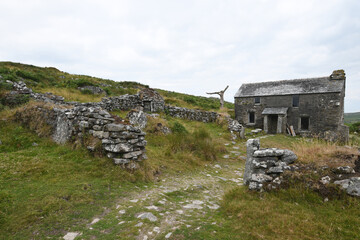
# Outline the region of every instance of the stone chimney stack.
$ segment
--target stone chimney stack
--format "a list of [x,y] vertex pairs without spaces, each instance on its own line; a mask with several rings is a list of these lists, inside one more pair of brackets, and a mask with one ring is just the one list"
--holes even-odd
[[344,70],[340,69],[342,70],[334,70],[332,74],[330,75],[330,79],[333,80],[346,80],[346,78]]

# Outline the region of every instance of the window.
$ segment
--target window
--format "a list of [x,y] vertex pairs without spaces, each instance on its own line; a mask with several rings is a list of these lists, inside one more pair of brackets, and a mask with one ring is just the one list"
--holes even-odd
[[309,130],[309,117],[301,117],[301,130]]
[[254,100],[255,104],[260,104],[260,97],[255,97]]
[[255,113],[253,112],[249,112],[249,123],[255,123]]
[[293,102],[292,106],[295,107],[299,107],[299,95],[294,95],[293,98]]

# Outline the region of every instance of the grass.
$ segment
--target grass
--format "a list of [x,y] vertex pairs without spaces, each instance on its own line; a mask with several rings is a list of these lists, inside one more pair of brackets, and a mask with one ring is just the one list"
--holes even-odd
[[305,186],[301,186],[284,190],[272,192],[262,193],[255,192],[251,193],[243,187],[234,189],[225,195],[223,203],[223,211],[228,227],[225,231],[237,237],[233,239],[341,239],[359,239],[360,235],[359,230],[360,219],[358,217],[360,213],[360,204],[359,200],[346,196],[340,200],[335,200],[324,203],[322,198],[315,193],[309,190]]
[[80,91],[81,90],[76,89],[49,87],[45,87],[47,88],[41,88],[36,91],[42,93],[50,92],[56,95],[64,97],[65,101],[69,101],[88,102],[100,102],[101,98],[105,96],[105,94],[98,95],[90,94],[85,94]]
[[[57,237],[63,236],[65,231],[74,225],[81,226],[94,215],[102,212],[104,207],[108,206],[117,198],[126,194],[136,185],[142,184],[146,179],[146,174],[140,171],[134,175],[128,173],[112,163],[109,159],[92,157],[85,149],[74,149],[69,145],[58,145],[45,138],[40,138],[28,130],[14,123],[0,121],[0,128],[2,145],[0,145],[0,233],[2,238],[9,239],[42,238],[46,236]],[[33,143],[39,144],[33,147]],[[132,183],[137,180],[136,184]]]

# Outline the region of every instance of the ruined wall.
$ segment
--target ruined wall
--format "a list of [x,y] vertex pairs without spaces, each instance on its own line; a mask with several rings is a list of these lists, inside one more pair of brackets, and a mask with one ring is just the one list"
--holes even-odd
[[[299,107],[292,107],[292,99],[293,95],[271,96],[266,96],[260,97],[260,104],[254,104],[254,97],[235,98],[235,111],[237,120],[244,125],[249,127],[264,128],[264,121],[262,113],[266,107],[288,107],[287,118],[287,123],[293,126],[296,133],[306,136],[313,135],[324,137],[325,132],[334,132],[339,140],[346,140],[348,134],[345,132],[349,131],[343,125],[343,93],[323,93],[319,94],[305,94],[299,96]],[[301,117],[309,117],[310,120],[309,131],[301,131],[300,120]],[[249,112],[255,112],[255,123],[253,124],[249,123]]]
[[114,118],[105,110],[100,107],[89,107],[85,104],[69,108],[53,105],[40,105],[29,107],[25,107],[16,113],[16,119],[21,122],[30,125],[35,116],[42,118],[51,128],[51,136],[55,142],[63,144],[69,141],[78,141],[87,144],[87,148],[91,151],[100,146],[102,151],[106,154],[106,156],[113,159],[115,164],[119,164],[124,167],[130,169],[134,169],[138,167],[138,162],[147,158],[145,152],[146,141],[145,140],[145,133],[138,128],[124,123],[116,123]]
[[216,121],[219,116],[219,114],[215,112],[213,112],[198,110],[191,109],[167,105],[166,104],[165,109],[166,114],[170,115],[170,116],[189,120],[194,121],[199,121],[207,123],[210,122],[216,122]]
[[286,149],[285,150],[273,148],[261,149],[260,146],[260,139],[249,139],[246,144],[247,144],[247,157],[245,166],[245,170],[243,180],[244,180],[244,184],[248,186],[250,190],[262,190],[265,184],[269,188],[275,188],[281,183],[282,179],[281,175],[284,171],[292,169],[291,168],[290,164],[297,160],[297,156],[291,151]]

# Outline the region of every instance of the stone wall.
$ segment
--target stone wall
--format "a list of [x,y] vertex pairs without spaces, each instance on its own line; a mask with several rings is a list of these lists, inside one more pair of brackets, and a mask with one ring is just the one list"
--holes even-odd
[[216,121],[219,116],[219,114],[215,112],[213,112],[198,110],[191,109],[167,105],[166,104],[165,109],[166,114],[170,115],[170,116],[189,120],[194,121],[199,121],[207,123],[210,122],[216,122]]
[[[115,164],[119,164],[124,167],[130,169],[134,169],[138,167],[138,162],[147,158],[145,152],[146,141],[145,140],[145,133],[141,129],[125,123],[116,123],[114,118],[105,110],[100,107],[87,107],[85,103],[83,106],[76,106],[71,108],[58,105],[53,106],[47,105],[41,105],[30,107],[25,107],[16,113],[16,118],[23,123],[29,124],[33,119],[34,115],[40,115],[52,129],[51,135],[54,141],[60,144],[63,144],[71,140],[79,141],[89,145],[85,146],[91,151],[94,151],[96,147],[100,146],[102,151],[106,154],[106,156],[113,159]],[[91,137],[93,141],[88,141]]]
[[287,165],[292,163],[297,160],[297,156],[291,151],[286,149],[285,150],[273,148],[261,149],[260,146],[260,139],[249,139],[246,144],[247,144],[247,156],[244,175],[244,184],[248,186],[250,190],[262,190],[265,184],[270,188],[274,188],[281,183],[282,179],[281,174],[285,171],[291,169],[291,166]]

